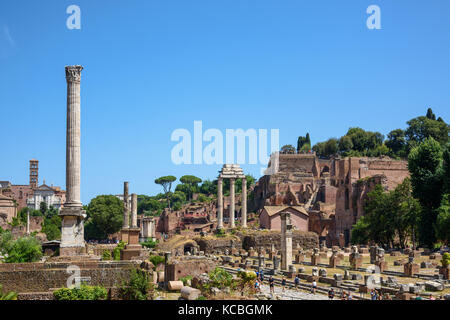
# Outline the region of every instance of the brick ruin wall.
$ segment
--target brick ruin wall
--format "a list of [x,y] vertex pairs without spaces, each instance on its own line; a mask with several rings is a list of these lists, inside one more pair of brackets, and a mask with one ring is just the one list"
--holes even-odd
[[200,275],[204,273],[208,273],[213,270],[218,266],[217,262],[210,258],[205,257],[191,256],[182,256],[174,259],[172,261],[166,268],[167,281],[176,281],[183,277],[190,276],[194,277]]
[[[255,249],[262,248],[266,250],[271,250],[273,244],[276,250],[281,250],[281,232],[273,231],[260,231],[258,232],[253,232],[250,234],[239,234],[242,238],[242,248],[248,251],[251,246]],[[319,237],[316,233],[312,232],[306,232],[295,230],[293,232],[292,243],[294,250],[297,246],[297,244],[304,249],[311,249],[319,247]]]
[[225,249],[238,248],[242,248],[242,243],[241,239],[237,237],[217,238],[208,238],[198,237],[194,239],[199,246],[199,250],[208,253],[213,253],[217,251],[223,252]]
[[103,262],[94,261],[90,262],[81,262],[63,263],[59,262],[49,263],[6,263],[0,264],[0,284],[2,284],[4,291],[12,291],[20,293],[38,293],[49,292],[49,289],[66,287],[68,278],[74,273],[67,273],[67,266],[74,265],[80,267],[81,277],[91,277],[90,285],[100,285],[106,288],[120,286],[124,280],[129,281],[130,269],[139,267],[139,263],[130,261],[117,261]]
[[[279,171],[275,174],[268,176],[264,176],[259,180],[250,200],[249,207],[251,211],[257,212],[267,205],[292,205],[291,200],[293,193],[300,204],[306,203],[308,198],[311,194],[311,188],[318,191],[312,209],[322,211],[329,216],[334,214],[335,218],[333,224],[326,220],[327,225],[333,228],[326,231],[330,237],[337,241],[339,233],[347,232],[347,240],[352,225],[364,214],[363,209],[366,194],[374,187],[375,183],[380,183],[388,190],[392,190],[406,178],[410,176],[407,167],[407,161],[401,160],[393,160],[389,158],[369,158],[319,159],[313,154],[292,154],[288,155],[280,155],[279,164]],[[325,229],[314,223],[314,231]]]

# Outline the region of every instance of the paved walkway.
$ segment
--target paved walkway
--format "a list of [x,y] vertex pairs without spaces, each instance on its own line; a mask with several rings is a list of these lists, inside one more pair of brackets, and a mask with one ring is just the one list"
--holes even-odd
[[[275,285],[274,289],[275,295],[280,297],[282,301],[283,300],[328,300],[328,297],[325,295],[317,293],[315,295],[303,291],[292,289],[290,289],[286,288],[284,292],[283,292],[281,287]],[[268,285],[263,284],[262,286],[261,284],[261,292],[265,294],[270,294],[270,289]]]

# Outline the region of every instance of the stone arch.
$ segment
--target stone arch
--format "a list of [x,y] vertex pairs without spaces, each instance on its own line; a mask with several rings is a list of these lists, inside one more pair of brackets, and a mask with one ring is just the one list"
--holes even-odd
[[299,202],[296,195],[294,193],[291,188],[291,186],[288,187],[288,192],[287,190],[286,195],[283,200],[283,204],[288,205],[298,206],[299,204]]
[[325,174],[330,174],[330,169],[328,165],[325,165],[322,170],[321,172],[321,176],[323,176]]

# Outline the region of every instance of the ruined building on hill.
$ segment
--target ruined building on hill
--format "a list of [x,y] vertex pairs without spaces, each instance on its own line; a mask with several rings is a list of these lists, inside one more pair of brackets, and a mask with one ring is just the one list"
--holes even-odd
[[406,178],[409,174],[406,160],[393,160],[387,157],[378,158],[356,157],[343,158],[321,159],[313,153],[306,154],[279,154],[277,173],[261,177],[256,186],[249,206],[251,211],[259,212],[261,226],[270,229],[277,229],[280,211],[291,210],[294,218],[298,220],[297,225],[305,231],[313,231],[319,234],[320,240],[326,240],[329,245],[347,245],[350,240],[351,228],[364,213],[364,202],[367,194],[376,184],[380,184],[387,190],[392,190]]

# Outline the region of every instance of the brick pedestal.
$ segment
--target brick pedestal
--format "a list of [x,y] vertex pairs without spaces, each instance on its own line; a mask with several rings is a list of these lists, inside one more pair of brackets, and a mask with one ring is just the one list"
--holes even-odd
[[418,264],[407,262],[404,266],[404,274],[407,276],[411,277],[415,274],[418,274],[419,272],[419,266]]
[[121,252],[121,260],[130,260],[134,257],[136,257],[140,255],[142,251],[142,247],[139,243],[139,238],[140,228],[129,228],[126,233],[128,236],[128,243],[125,247]]

